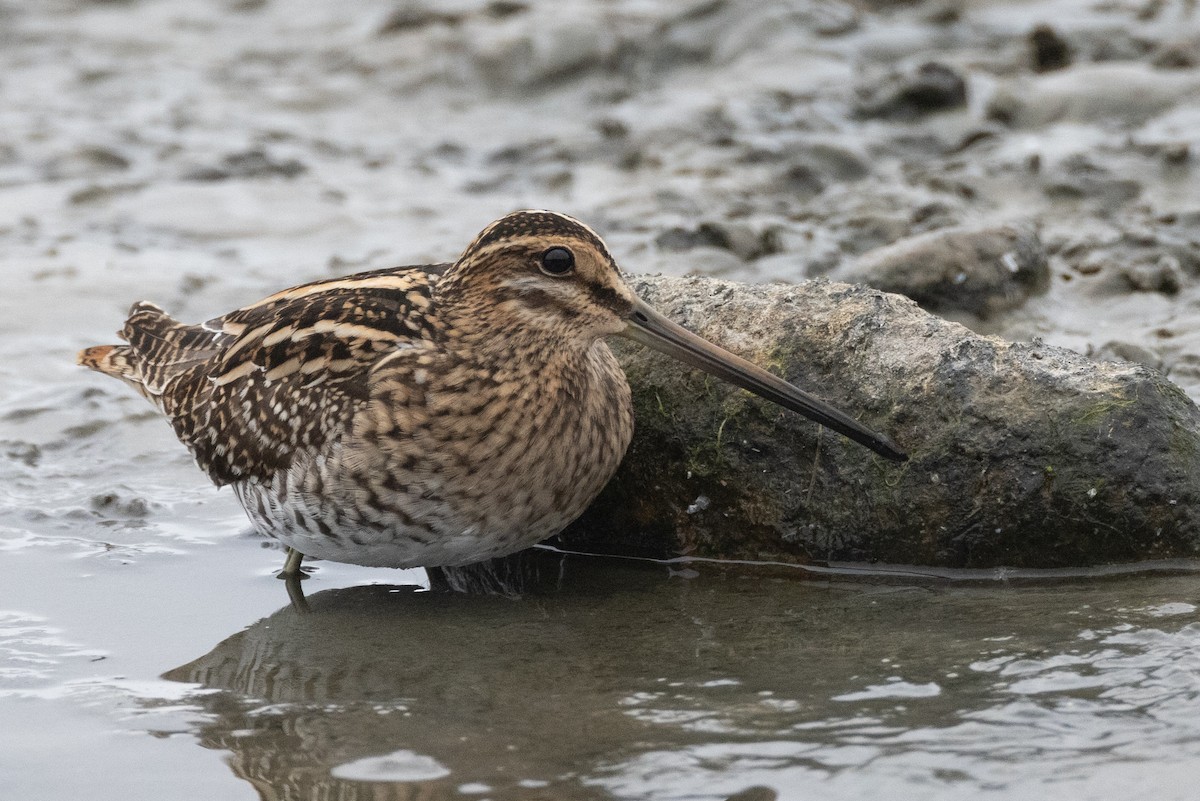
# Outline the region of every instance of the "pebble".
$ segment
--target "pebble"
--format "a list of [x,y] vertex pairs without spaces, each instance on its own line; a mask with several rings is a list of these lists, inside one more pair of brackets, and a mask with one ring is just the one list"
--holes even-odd
[[1013,224],[994,227],[943,229],[907,238],[865,254],[853,265],[834,271],[831,278],[865,284],[878,289],[907,295],[928,310],[936,312],[959,311],[987,317],[1020,305],[1030,296],[1045,291],[1049,284],[1049,269],[1046,250],[1035,228],[1027,224]]
[[1163,358],[1151,349],[1129,342],[1114,340],[1106,343],[1089,355],[1094,359],[1108,361],[1123,361],[1136,363],[1155,370],[1161,370],[1163,366]]
[[685,251],[700,247],[706,247],[729,251],[743,260],[749,260],[777,250],[769,232],[758,232],[747,224],[719,221],[702,222],[694,229],[674,227],[660,233],[654,242],[661,248],[670,251]]
[[1065,39],[1050,25],[1043,24],[1033,28],[1028,37],[1032,66],[1036,72],[1047,72],[1064,68],[1070,65],[1072,58],[1072,49]]
[[879,82],[860,85],[856,113],[863,118],[887,118],[910,119],[934,112],[963,107],[967,101],[967,87],[965,79],[953,68],[940,62],[926,62],[912,70],[892,73]]
[[1150,292],[1159,292],[1166,295],[1175,295],[1183,288],[1185,277],[1179,259],[1169,254],[1165,254],[1152,264],[1138,264],[1122,267],[1121,274],[1131,288],[1137,291]]
[[295,159],[277,159],[259,148],[226,155],[217,166],[198,167],[185,172],[183,179],[194,181],[221,181],[225,180],[270,177],[274,176],[292,178],[307,172],[307,166]]
[[1162,71],[1141,63],[1083,64],[1037,76],[1001,82],[987,104],[986,113],[989,118],[1020,128],[1038,128],[1061,122],[1135,125],[1143,123],[1177,105],[1185,99],[1200,96],[1200,75],[1187,71]]

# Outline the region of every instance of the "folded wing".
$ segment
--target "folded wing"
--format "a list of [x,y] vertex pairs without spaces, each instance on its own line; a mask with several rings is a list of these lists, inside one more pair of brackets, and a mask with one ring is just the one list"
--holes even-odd
[[264,479],[287,466],[298,449],[317,449],[341,432],[358,406],[366,401],[368,377],[373,364],[401,348],[428,345],[437,335],[431,313],[431,291],[440,266],[379,271],[298,286],[198,326],[180,323],[152,304],[136,303],[119,335],[129,344],[97,346],[80,352],[79,363],[127,381],[161,410],[211,479],[219,485],[255,478]]

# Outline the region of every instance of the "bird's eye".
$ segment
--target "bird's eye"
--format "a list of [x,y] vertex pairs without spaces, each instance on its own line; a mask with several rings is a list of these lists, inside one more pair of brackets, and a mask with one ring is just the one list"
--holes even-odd
[[569,274],[575,266],[575,258],[571,251],[563,247],[551,247],[542,254],[540,265],[543,272],[551,276],[560,277]]

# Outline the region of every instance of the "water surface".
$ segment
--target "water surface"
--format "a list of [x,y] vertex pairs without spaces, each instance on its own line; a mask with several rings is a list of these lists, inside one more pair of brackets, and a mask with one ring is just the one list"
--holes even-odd
[[780,569],[704,564],[681,567],[541,552],[481,586],[456,577],[457,591],[419,571],[381,571],[321,565],[297,604],[269,574],[281,555],[246,535],[191,551],[190,579],[166,567],[172,555],[67,575],[52,561],[21,552],[0,623],[5,784],[27,799],[66,797],[77,790],[92,798],[726,799],[730,797],[868,799],[885,789],[896,797],[1022,799],[1062,793],[1077,798],[1189,798],[1200,757],[1200,597],[1192,574],[1013,584],[844,580]]

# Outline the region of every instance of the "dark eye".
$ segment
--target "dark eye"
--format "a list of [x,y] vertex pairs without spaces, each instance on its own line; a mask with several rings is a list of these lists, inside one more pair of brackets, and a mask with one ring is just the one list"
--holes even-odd
[[575,258],[571,251],[563,247],[551,247],[541,255],[541,270],[550,276],[564,276],[570,273],[575,265]]

